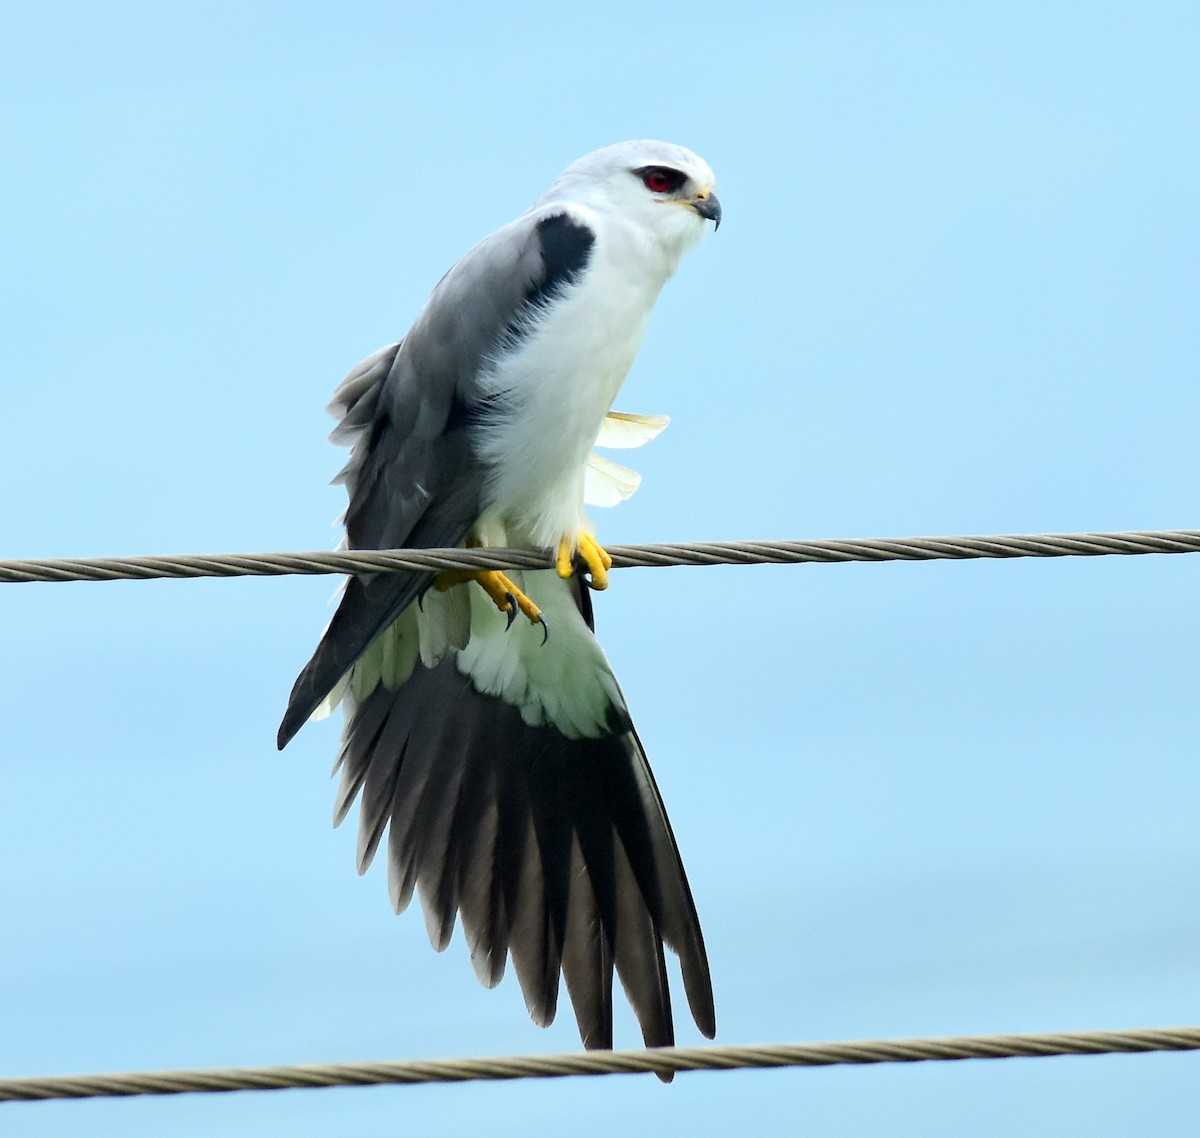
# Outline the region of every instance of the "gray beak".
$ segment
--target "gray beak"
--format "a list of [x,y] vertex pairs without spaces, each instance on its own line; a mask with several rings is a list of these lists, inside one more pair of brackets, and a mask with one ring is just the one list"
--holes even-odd
[[715,194],[710,193],[705,199],[694,201],[691,205],[702,218],[714,221],[714,229],[719,229],[722,218],[722,210],[720,202]]

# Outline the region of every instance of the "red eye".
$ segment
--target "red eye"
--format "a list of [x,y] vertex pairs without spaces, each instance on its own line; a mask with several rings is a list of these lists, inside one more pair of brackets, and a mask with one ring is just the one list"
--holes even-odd
[[686,182],[686,175],[677,170],[668,167],[652,166],[635,171],[640,177],[647,189],[656,194],[664,194],[676,191]]

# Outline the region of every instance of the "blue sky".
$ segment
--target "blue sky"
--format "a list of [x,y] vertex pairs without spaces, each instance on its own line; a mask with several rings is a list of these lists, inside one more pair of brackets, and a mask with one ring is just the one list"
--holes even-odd
[[[633,459],[646,478],[636,498],[595,518],[608,542],[1195,527],[1200,346],[1200,10],[1188,3],[476,5],[7,4],[1,17],[0,376],[8,410],[0,459],[0,557],[331,548],[341,503],[322,405],[349,366],[403,332],[442,272],[475,241],[525,208],[572,158],[624,137],[661,137],[696,148],[717,170],[727,220],[669,283],[619,408],[672,416],[670,429]],[[622,571],[597,605],[598,630],[628,696],[680,841],[710,949],[721,1043],[1200,1023],[1200,783],[1194,728],[1199,559],[1178,558]],[[544,1033],[529,1024],[514,980],[489,993],[476,984],[461,939],[434,955],[417,914],[391,915],[381,870],[355,877],[352,828],[330,829],[336,725],[309,726],[282,756],[272,739],[291,682],[327,619],[330,578],[2,587],[0,1075],[575,1049],[570,1015]],[[631,1132],[948,1135],[1186,1133],[1195,1126],[1197,1058],[1171,1055],[680,1077],[669,1089],[647,1078],[0,1107],[5,1127],[24,1135],[323,1135],[364,1131]],[[620,1013],[618,1044],[637,1044],[631,1016]]]

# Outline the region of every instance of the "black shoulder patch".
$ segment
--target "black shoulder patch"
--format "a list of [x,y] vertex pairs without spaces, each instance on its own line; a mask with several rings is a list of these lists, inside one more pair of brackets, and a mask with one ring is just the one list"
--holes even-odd
[[539,311],[551,303],[562,292],[576,283],[587,268],[596,237],[591,229],[564,214],[555,214],[537,223],[536,230],[545,273],[530,285],[516,314],[503,331],[499,342],[502,350],[510,351],[518,347],[529,333]]
[[557,214],[538,222],[537,229],[546,271],[544,278],[530,289],[526,296],[527,302],[536,304],[550,299],[557,293],[575,283],[586,268],[595,242],[595,235],[587,226],[576,221],[565,214]]

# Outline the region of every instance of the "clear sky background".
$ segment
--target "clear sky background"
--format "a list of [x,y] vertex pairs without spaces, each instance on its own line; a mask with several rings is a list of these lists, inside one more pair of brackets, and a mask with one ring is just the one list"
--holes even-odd
[[[474,242],[528,206],[575,156],[623,138],[660,137],[697,149],[717,170],[727,220],[668,284],[619,408],[673,417],[664,436],[632,457],[646,479],[634,500],[595,519],[608,542],[1197,527],[1200,305],[1200,6],[1151,2],[536,4],[47,3],[0,10],[0,391],[0,557],[331,548],[342,503],[323,405],[347,368],[405,330],[441,273]],[[1195,725],[1200,557],[622,571],[596,606],[600,635],[630,700],[682,847],[710,950],[722,1044],[1200,1023],[1200,782]],[[291,683],[327,619],[332,578],[0,586],[0,1075],[570,1050],[579,1045],[569,1011],[546,1033],[530,1025],[513,977],[490,993],[476,983],[461,939],[434,955],[418,913],[390,914],[382,868],[355,876],[353,827],[330,829],[337,723],[309,726],[282,756],[272,740]],[[1200,1057],[1171,1055],[692,1076],[329,1091],[0,1107],[0,1130],[23,1135],[605,1134],[1104,1135],[1193,1133],[1200,1104]],[[680,1002],[679,1042],[701,1042]],[[617,1044],[640,1039],[622,1009]]]

